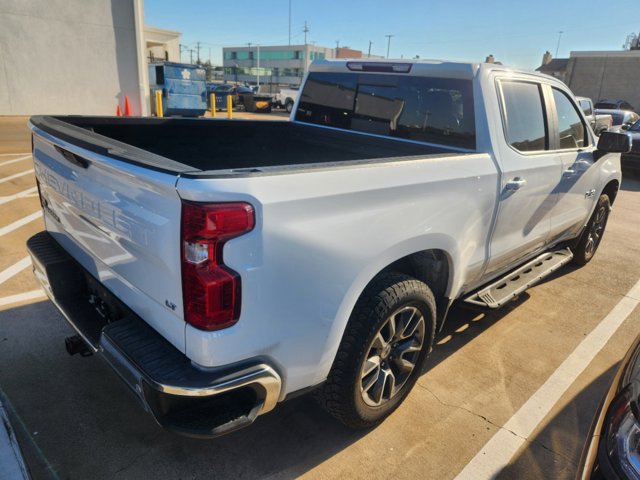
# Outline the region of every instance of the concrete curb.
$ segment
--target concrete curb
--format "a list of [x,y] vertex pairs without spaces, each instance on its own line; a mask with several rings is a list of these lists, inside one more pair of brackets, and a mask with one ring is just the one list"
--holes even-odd
[[0,480],[29,480],[30,478],[18,443],[13,429],[9,420],[7,412],[3,404],[0,401]]

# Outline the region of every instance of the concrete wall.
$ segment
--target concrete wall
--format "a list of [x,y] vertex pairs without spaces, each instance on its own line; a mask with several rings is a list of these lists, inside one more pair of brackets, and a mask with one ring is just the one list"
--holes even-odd
[[618,51],[614,52],[572,52],[565,77],[568,85],[576,95],[590,97],[596,102],[600,99],[625,100],[632,104],[636,109],[640,111],[640,89],[638,85],[640,81],[640,51]]
[[[142,25],[142,0],[1,0],[0,5],[0,115],[67,114],[85,114],[114,115],[118,104],[124,105],[124,96],[128,95],[134,114],[146,113],[148,109],[145,94],[148,89],[145,85],[146,67],[142,34],[138,30]],[[140,69],[140,59],[145,63]]]

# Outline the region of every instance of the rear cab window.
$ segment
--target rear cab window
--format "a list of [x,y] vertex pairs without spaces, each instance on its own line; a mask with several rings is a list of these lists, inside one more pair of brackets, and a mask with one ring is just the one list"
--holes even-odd
[[556,150],[580,149],[590,145],[590,140],[585,122],[579,112],[579,108],[566,92],[546,84],[523,80],[500,80],[499,84],[501,111],[506,141],[514,149],[522,153]]
[[548,125],[544,108],[542,88],[541,84],[524,81],[500,81],[502,113],[505,134],[508,144],[516,150],[522,152],[528,152],[548,150],[549,144]]
[[302,90],[295,121],[404,139],[472,150],[476,149],[475,117],[473,103],[473,89],[471,80],[359,73],[311,72]]

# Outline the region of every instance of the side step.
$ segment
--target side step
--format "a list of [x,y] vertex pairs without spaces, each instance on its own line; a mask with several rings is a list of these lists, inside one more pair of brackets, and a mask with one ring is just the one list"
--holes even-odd
[[568,249],[548,252],[541,255],[479,290],[466,297],[463,302],[475,305],[494,309],[502,306],[539,281],[572,260],[574,254]]

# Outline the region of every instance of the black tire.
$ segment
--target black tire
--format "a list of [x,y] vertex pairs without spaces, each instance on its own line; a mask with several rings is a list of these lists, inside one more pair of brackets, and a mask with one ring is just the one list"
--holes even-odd
[[611,208],[608,195],[602,194],[599,199],[593,213],[573,250],[574,255],[573,262],[579,266],[585,266],[593,257],[602,239]]
[[293,108],[293,104],[295,104],[291,101],[288,101],[285,105],[285,109],[287,113],[291,113]]
[[[333,416],[347,426],[354,428],[368,428],[379,424],[399,406],[412,388],[423,370],[426,359],[431,350],[435,331],[436,308],[433,294],[426,284],[407,275],[396,273],[386,273],[380,275],[369,284],[355,305],[327,381],[317,392],[317,398],[322,406]],[[392,331],[401,330],[400,335],[413,328],[407,337],[401,338],[390,334],[391,322],[394,326]],[[386,335],[390,339],[382,349],[377,347]],[[393,376],[393,383],[389,387],[386,382]],[[409,372],[407,364],[414,364]],[[389,393],[389,399],[384,398],[385,392]],[[365,368],[371,373],[365,373]]]

